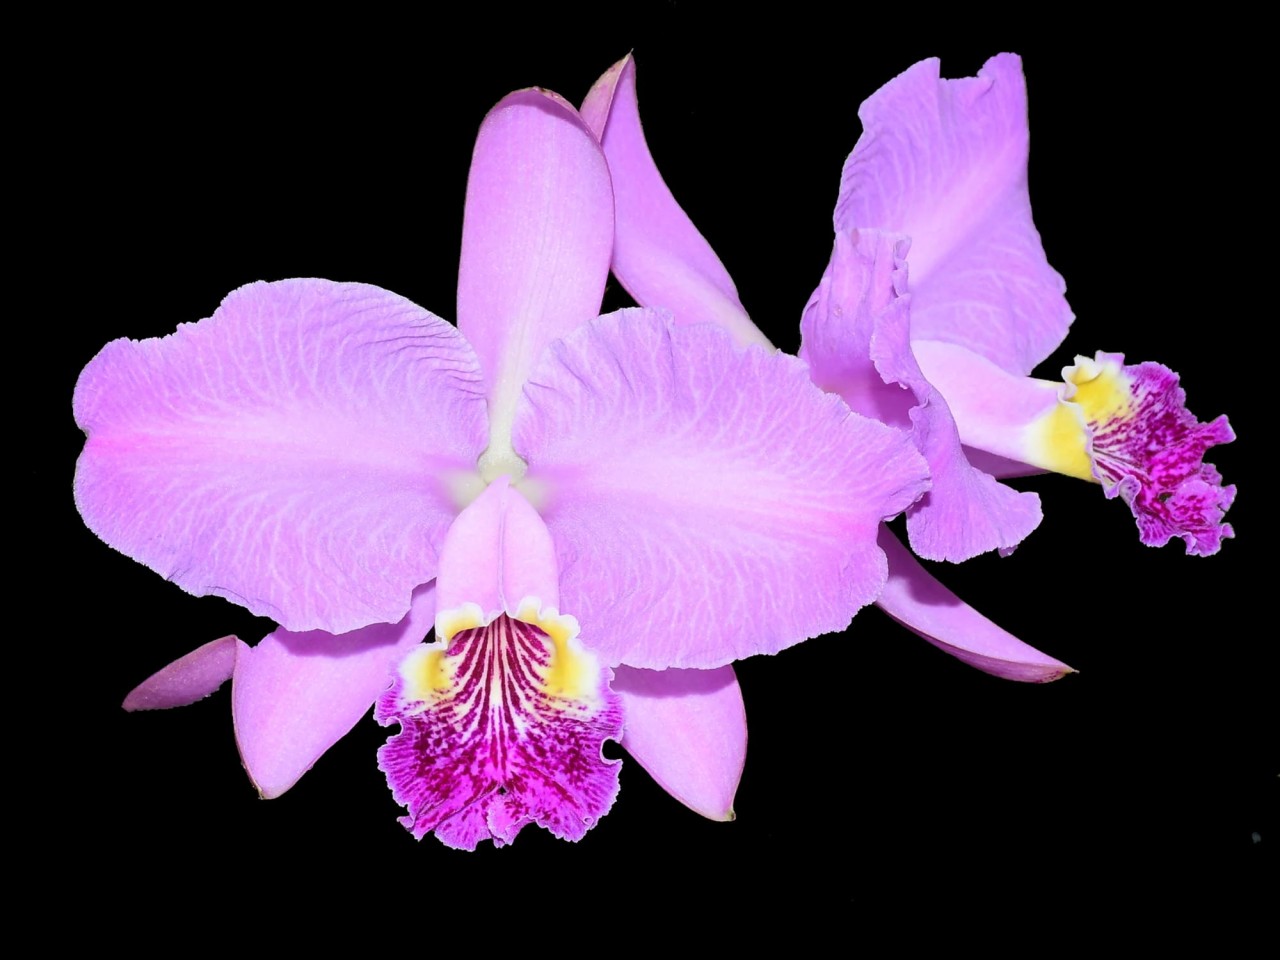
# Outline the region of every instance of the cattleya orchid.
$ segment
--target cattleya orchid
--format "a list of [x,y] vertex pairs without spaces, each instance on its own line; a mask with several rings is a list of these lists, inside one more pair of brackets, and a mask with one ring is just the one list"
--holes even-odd
[[[1025,88],[1018,57],[1004,54],[989,61],[976,79],[942,81],[936,59],[919,63],[876,93],[860,110],[865,131],[845,165],[835,217],[835,246],[826,272],[803,314],[801,355],[819,387],[841,396],[853,409],[904,431],[930,463],[932,490],[907,510],[907,534],[916,555],[959,562],[995,548],[1007,554],[1042,519],[1038,496],[1013,490],[995,479],[1048,469],[1099,482],[1108,497],[1121,496],[1133,508],[1144,543],[1162,544],[1179,535],[1192,553],[1212,553],[1232,529],[1220,520],[1235,493],[1202,458],[1205,448],[1233,439],[1225,418],[1201,425],[1185,409],[1176,376],[1157,364],[1125,366],[1119,354],[1078,359],[1059,385],[1024,376],[1060,343],[1072,320],[1061,277],[1049,266],[1032,221],[1026,178],[1028,145]],[[617,209],[613,272],[641,305],[668,307],[679,323],[715,322],[744,344],[769,343],[749,317],[725,268],[666,188],[646,145],[639,118],[633,61],[627,57],[601,76],[582,107],[611,165]],[[884,529],[879,539],[890,559],[890,579],[877,605],[926,639],[980,669],[1016,680],[1053,681],[1071,669],[1014,638],[948,592]]]
[[76,472],[76,500],[84,520],[101,538],[195,594],[221,595],[281,624],[254,648],[230,636],[207,644],[154,675],[127,698],[130,710],[192,703],[230,678],[236,735],[248,773],[265,797],[283,793],[374,704],[377,721],[400,726],[378,755],[409,830],[461,848],[509,843],[528,822],[576,840],[613,805],[619,771],[600,748],[616,739],[673,795],[708,817],[729,818],[747,736],[741,698],[729,662],[841,628],[886,585],[887,565],[876,531],[928,489],[926,465],[907,439],[816,388],[798,359],[738,344],[715,326],[675,326],[665,314],[642,308],[596,317],[613,250],[614,206],[609,171],[598,140],[568,103],[541,90],[507,96],[481,124],[468,183],[455,326],[378,287],[308,279],[254,284],[231,293],[213,316],[155,341],[114,340],[82,371],[74,412],[88,438]]

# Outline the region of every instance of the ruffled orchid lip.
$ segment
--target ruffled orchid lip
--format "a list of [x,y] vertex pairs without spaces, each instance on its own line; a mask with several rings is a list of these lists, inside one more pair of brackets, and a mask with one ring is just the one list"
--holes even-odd
[[1233,528],[1222,519],[1234,500],[1237,488],[1223,485],[1221,474],[1203,459],[1208,448],[1233,441],[1235,436],[1225,415],[1203,424],[1186,408],[1186,398],[1177,374],[1160,364],[1149,362],[1125,366],[1123,355],[1098,352],[1094,360],[1077,356],[1075,365],[1064,369],[1063,403],[1081,420],[1088,439],[1086,446],[1093,478],[1101,483],[1107,498],[1120,497],[1131,507],[1144,545],[1163,546],[1175,537],[1183,539],[1188,555],[1217,554],[1223,540],[1234,536]]

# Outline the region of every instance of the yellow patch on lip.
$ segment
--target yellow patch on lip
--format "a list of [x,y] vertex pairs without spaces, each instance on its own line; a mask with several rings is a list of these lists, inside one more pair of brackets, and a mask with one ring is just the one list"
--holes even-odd
[[455,609],[437,613],[435,625],[436,641],[418,647],[402,661],[399,670],[403,683],[401,697],[407,702],[434,702],[444,698],[455,685],[455,663],[446,658],[449,641],[460,632],[485,625],[485,613],[476,603],[467,603]]
[[[578,638],[580,627],[575,617],[560,614],[555,607],[544,607],[537,597],[526,597],[518,604],[513,614],[499,614],[533,626],[546,635],[547,661],[537,667],[542,691],[552,699],[573,701],[589,707],[598,703],[601,686],[601,668],[595,655],[584,648]],[[402,661],[399,672],[403,682],[401,697],[405,702],[436,703],[451,696],[457,685],[458,658],[448,656],[451,640],[464,631],[486,627],[492,622],[478,604],[466,603],[454,609],[438,612],[435,627],[436,641],[420,647]],[[501,700],[502,690],[500,682],[491,693],[496,702]]]
[[544,676],[546,692],[552,696],[581,701],[594,701],[598,697],[600,668],[595,656],[583,649],[578,638],[580,627],[575,617],[560,614],[553,606],[543,609],[537,597],[525,597],[517,607],[515,618],[538,627],[546,634],[552,644],[551,657]]
[[1128,416],[1131,411],[1130,382],[1121,365],[1114,361],[1098,362],[1078,355],[1076,365],[1063,370],[1063,381],[1075,389],[1070,399],[1061,398],[1054,408],[1027,426],[1026,443],[1029,464],[1096,483],[1088,447],[1090,425],[1100,424]]

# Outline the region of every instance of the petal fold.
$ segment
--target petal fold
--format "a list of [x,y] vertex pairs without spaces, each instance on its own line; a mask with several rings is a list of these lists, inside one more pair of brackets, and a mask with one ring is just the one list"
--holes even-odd
[[885,578],[884,557],[874,541],[877,524],[907,508],[927,487],[926,465],[901,433],[851,413],[839,398],[817,390],[800,360],[756,347],[738,348],[724,331],[709,325],[678,327],[652,311],[633,309],[602,317],[554,344],[528,384],[515,426],[516,449],[529,463],[528,481],[539,485],[542,500],[535,502],[557,545],[562,606],[573,611],[604,661],[644,667],[715,667],[751,654],[773,652],[812,636],[845,627],[856,610],[875,598]]
[[1049,265],[1032,218],[1027,182],[1028,133],[1025,83],[1018,56],[1002,54],[989,60],[975,78],[941,80],[938,59],[922,60],[873,94],[858,110],[864,131],[844,167],[834,221],[837,230],[872,228],[905,234],[911,238],[912,336],[951,341],[981,354],[1010,372],[1026,375],[1062,341],[1074,316],[1064,299],[1065,283]]
[[741,691],[731,665],[711,670],[648,670],[618,666],[611,686],[621,699],[626,720],[621,746],[675,799],[710,820],[734,820],[733,802],[745,762],[747,739],[746,716]]
[[855,411],[910,429],[913,442],[929,463],[932,487],[908,512],[908,533],[913,550],[926,559],[959,562],[991,550],[1010,551],[1038,525],[1042,517],[1038,495],[1013,490],[969,464],[946,399],[923,374],[915,358],[910,335],[912,297],[908,294],[905,258],[910,243],[903,237],[867,229],[837,234],[829,265],[803,316],[800,357],[810,365],[812,378],[819,386],[839,393]]
[[935,646],[980,670],[1005,679],[1037,683],[1050,682],[1075,671],[1070,667],[1024,643],[963,602],[935,579],[895,537],[887,528],[882,528],[879,541],[888,558],[890,576],[876,604],[888,615]]
[[440,572],[437,581],[439,611],[452,612],[470,603],[478,606],[485,622],[502,613],[516,614],[523,599],[536,598],[542,606],[559,606],[555,549],[546,526],[528,501],[503,477],[488,485],[482,494],[461,513],[450,528],[441,551]]
[[435,576],[436,549],[455,513],[450,479],[472,469],[485,441],[485,399],[476,357],[455,328],[406,300],[376,287],[314,279],[251,284],[230,294],[213,316],[160,339],[110,342],[81,373],[74,399],[76,419],[88,437],[75,474],[75,500],[87,524],[105,541],[196,595],[218,594],[294,631],[317,629],[341,634],[372,623],[396,622],[407,612],[413,588]]
[[459,328],[476,349],[489,387],[491,445],[497,453],[506,453],[514,407],[525,379],[547,344],[598,314],[609,267],[614,231],[612,194],[608,169],[596,138],[570,104],[550,92],[534,89],[512,92],[488,113],[478,133],[468,180],[459,276],[457,315]]
[[240,642],[232,690],[232,705],[237,744],[248,775],[264,799],[278,797],[290,788],[331,746],[349,732],[393,682],[396,665],[430,633],[435,613],[434,585],[428,583],[415,592],[410,612],[397,624],[379,624],[337,636],[316,631],[300,634],[278,629],[252,648]]
[[612,271],[640,305],[668,309],[678,324],[712,322],[727,330],[738,343],[770,346],[769,341],[750,319],[740,301],[734,283],[718,257],[681,208],[658,171],[644,136],[638,109],[635,61],[630,55],[613,66],[596,82],[583,104],[582,116],[600,140],[612,178],[616,219]]

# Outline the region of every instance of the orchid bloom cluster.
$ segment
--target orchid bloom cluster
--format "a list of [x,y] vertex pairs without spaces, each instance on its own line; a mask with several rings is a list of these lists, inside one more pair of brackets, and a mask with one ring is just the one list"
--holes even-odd
[[468,181],[458,292],[458,327],[381,288],[311,279],[254,284],[231,293],[213,316],[158,340],[110,342],[80,375],[74,412],[87,437],[74,485],[81,516],[101,538],[196,595],[219,594],[281,625],[253,648],[230,636],[207,644],[145,681],[125,702],[129,710],[191,703],[231,679],[235,733],[247,771],[264,796],[279,796],[374,705],[378,722],[399,727],[378,756],[409,830],[460,848],[509,843],[529,822],[575,841],[613,805],[619,765],[602,754],[604,740],[618,740],[673,795],[706,816],[729,820],[745,751],[745,714],[730,662],[841,628],[884,587],[888,563],[876,541],[877,529],[927,490],[927,465],[906,438],[816,388],[800,360],[760,348],[741,349],[715,326],[676,326],[667,313],[639,307],[597,318],[616,231],[610,172],[597,138],[569,103],[538,89],[507,96],[482,122]]
[[[1062,342],[1073,319],[1062,278],[1049,266],[1032,219],[1027,183],[1028,140],[1026,90],[1018,56],[995,56],[973,79],[941,80],[938,60],[921,61],[875,93],[858,111],[864,131],[844,167],[834,218],[834,247],[828,267],[803,312],[801,353],[816,384],[843,398],[853,410],[905,432],[930,465],[931,490],[906,510],[908,539],[915,554],[930,560],[962,561],[995,549],[1006,555],[1039,524],[1042,515],[1037,494],[1016,491],[996,479],[1050,470],[1097,483],[1108,498],[1121,497],[1133,511],[1143,543],[1158,546],[1181,537],[1189,554],[1212,555],[1233,531],[1222,519],[1236,493],[1202,457],[1209,447],[1235,439],[1224,416],[1204,425],[1187,411],[1177,375],[1155,362],[1127,366],[1119,353],[1077,358],[1057,383],[1026,376]],[[618,213],[613,271],[640,304],[669,307],[682,322],[718,324],[743,344],[769,343],[750,319],[724,266],[667,189],[648,150],[639,121],[634,62],[627,57],[604,75],[593,89],[583,112],[600,134],[613,176]],[[981,669],[1013,680],[1055,680],[1071,668],[1026,645],[953,596],[886,529],[879,539],[890,559],[890,577],[876,604],[929,641]]]
[[[1220,520],[1234,493],[1202,459],[1206,447],[1232,439],[1224,418],[1202,426],[1184,408],[1174,374],[1108,354],[1078,361],[1057,385],[1025,377],[1062,339],[1072,318],[1029,216],[1025,91],[1017,58],[1002,55],[971,80],[941,81],[936,60],[916,65],[863,104],[864,135],[844,168],[831,262],[804,314],[801,358],[776,353],[744,311],[730,276],[663,184],[642,136],[630,57],[604,74],[579,110],[542,89],[511,93],[483,119],[468,176],[456,327],[385,289],[313,279],[254,284],[231,293],[213,316],[158,340],[110,342],[81,374],[75,416],[88,437],[74,485],[81,516],[102,539],[196,595],[218,594],[281,625],[253,647],[232,636],[211,641],[158,672],[127,697],[127,710],[189,705],[230,680],[235,734],[248,775],[265,797],[281,795],[369,710],[393,732],[377,757],[410,831],[464,849],[509,843],[529,823],[576,841],[611,808],[618,790],[618,763],[603,757],[604,740],[618,741],[671,795],[706,817],[729,820],[746,745],[745,711],[730,662],[842,628],[870,602],[975,667],[1018,680],[1051,681],[1071,668],[1021,642],[954,597],[887,531],[884,522],[906,512],[911,547],[923,558],[958,560],[1017,545],[1040,521],[1038,498],[1006,488],[995,478],[1045,468],[1096,481],[1131,505],[1146,543],[1183,537],[1189,552],[1212,553],[1232,530]],[[642,306],[597,317],[610,269]]]

